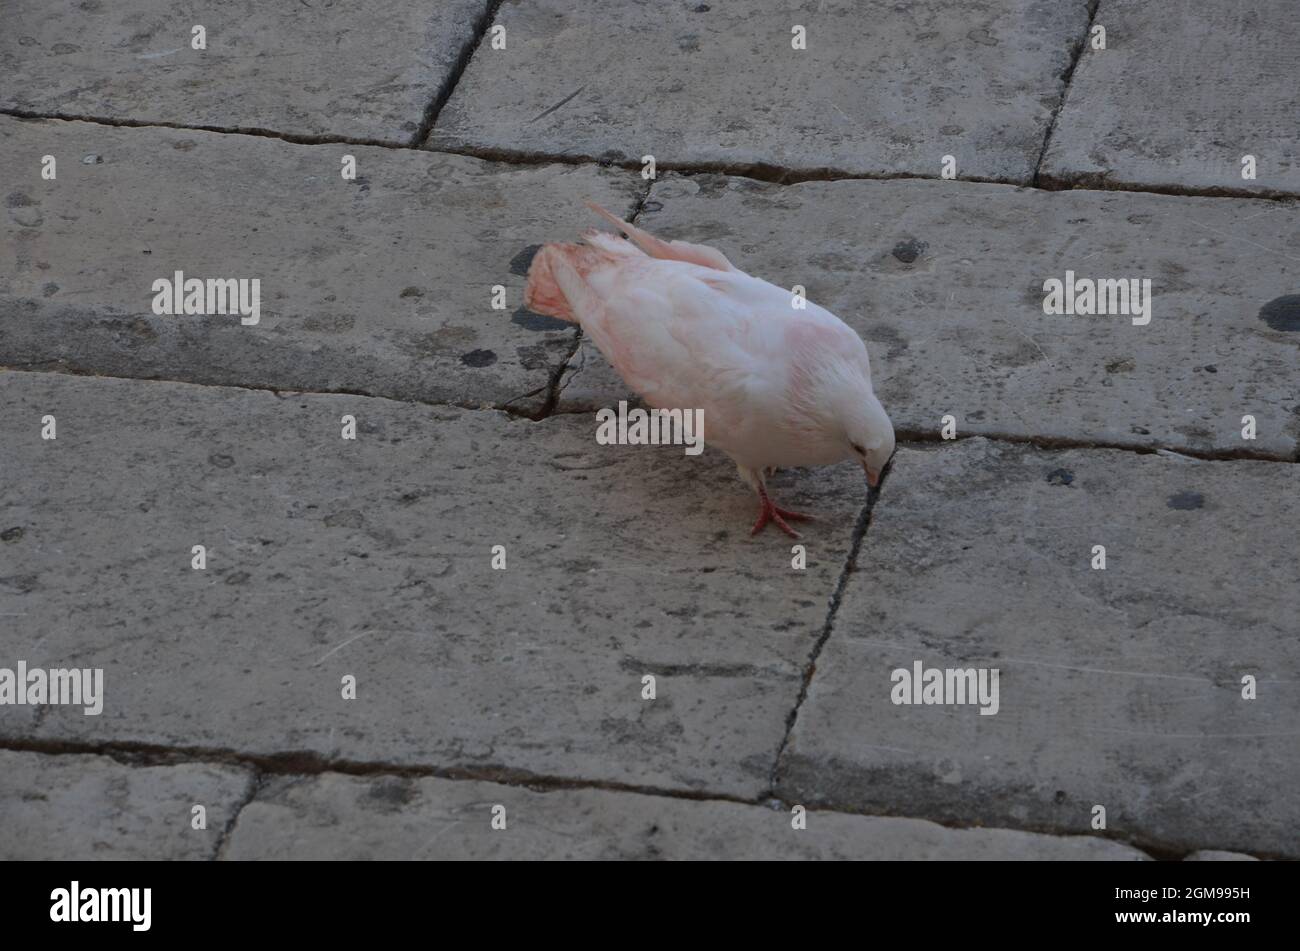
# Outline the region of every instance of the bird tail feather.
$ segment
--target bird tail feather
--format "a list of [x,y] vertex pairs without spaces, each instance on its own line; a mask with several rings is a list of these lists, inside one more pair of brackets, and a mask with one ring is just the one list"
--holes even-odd
[[651,257],[668,260],[677,260],[724,271],[734,270],[733,265],[722,253],[711,247],[678,240],[664,241],[633,225],[618,218],[605,209],[591,201],[585,201],[586,206],[621,231],[645,253]]
[[591,231],[583,235],[584,244],[566,243],[545,244],[535,255],[528,272],[524,304],[533,312],[577,323],[584,307],[593,313],[601,305],[587,282],[587,277],[595,267],[618,262],[620,258],[641,257],[636,249],[653,258],[682,261],[722,271],[735,270],[722,253],[711,247],[680,241],[664,241],[635,226],[623,221],[593,202],[586,201],[588,207],[626,235],[631,242],[625,242],[605,232]]

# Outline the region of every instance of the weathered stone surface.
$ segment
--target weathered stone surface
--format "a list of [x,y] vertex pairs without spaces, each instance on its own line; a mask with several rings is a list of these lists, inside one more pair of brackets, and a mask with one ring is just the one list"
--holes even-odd
[[[878,392],[899,430],[937,436],[944,414],[956,417],[958,434],[1004,435],[1202,451],[1247,451],[1294,459],[1300,430],[1300,295],[1300,235],[1294,212],[1278,202],[1092,192],[1045,192],[982,184],[914,181],[842,181],[776,186],[739,178],[674,176],[655,184],[638,223],[661,235],[716,245],[739,267],[782,286],[804,285],[809,298],[832,310],[864,336],[871,354]],[[1135,327],[1130,316],[1044,315],[1045,280],[1065,280],[1068,269],[1081,278],[1151,278],[1151,323]],[[610,404],[628,392],[594,349],[584,344],[585,369],[568,374],[559,407],[575,410]],[[1242,416],[1256,417],[1257,440],[1242,439]]]
[[[307,751],[329,758],[558,775],[755,796],[765,791],[808,655],[822,628],[863,501],[862,472],[851,465],[777,477],[778,497],[823,517],[806,532],[807,570],[792,570],[791,541],[771,532],[750,539],[754,499],[721,454],[685,457],[679,447],[600,446],[591,417],[563,417],[536,424],[497,413],[411,405],[353,396],[295,394],[0,371],[0,445],[7,447],[0,503],[6,524],[23,527],[21,542],[0,549],[1,573],[27,576],[22,592],[5,590],[0,612],[23,612],[5,634],[6,649],[33,666],[103,666],[105,702],[98,718],[51,706],[36,735],[78,741],[114,740],[267,753]],[[356,417],[357,440],[340,439],[343,414]],[[41,418],[55,416],[57,440],[40,439]],[[506,571],[490,568],[494,545],[506,546]],[[342,677],[356,676],[356,700],[341,699]],[[642,700],[643,676],[655,675],[657,700]],[[191,569],[194,545],[206,545],[206,569]]]
[[[1248,4],[1219,4],[1177,0],[1156,4],[1135,0],[1102,0],[1095,21],[1106,28],[1106,50],[1083,49],[1041,169],[1045,180],[1092,186],[1126,186],[1300,194],[1300,156],[1297,152],[1297,117],[1300,113],[1300,24],[1294,0],[1255,0]],[[1256,179],[1242,179],[1242,157],[1256,156]]]
[[[527,248],[586,223],[585,196],[627,210],[639,192],[639,182],[624,173],[572,166],[512,167],[421,151],[348,146],[303,146],[266,138],[175,130],[118,129],[89,123],[0,119],[0,165],[28,171],[7,186],[0,256],[0,365],[67,368],[101,374],[288,389],[356,392],[410,400],[502,405],[527,411],[542,406],[550,379],[572,346],[573,328],[522,310],[524,272],[517,260]],[[188,278],[240,278],[260,280],[261,322],[245,327],[238,315],[155,316],[153,283],[180,271]],[[40,178],[41,157],[57,157],[57,179]],[[491,309],[494,284],[506,287],[506,310]],[[341,159],[356,156],[356,180],[343,180]]]
[[[6,4],[4,29],[0,34],[0,108],[75,118],[82,117],[365,139],[408,145],[417,136],[426,111],[452,76],[457,60],[477,36],[476,21],[486,13],[487,0],[361,0],[313,5],[292,0],[238,0],[200,7],[175,0],[83,0],[11,0]],[[194,26],[205,27],[206,50],[191,48]]]
[[[392,777],[353,777],[327,773],[319,776],[277,780],[241,813],[222,856],[231,859],[650,859],[727,860],[830,859],[1070,859],[1141,860],[1147,856],[1122,844],[1087,836],[1055,837],[1002,829],[949,829],[924,821],[809,812],[806,830],[793,830],[790,812],[723,801],[699,801],[598,790],[537,791],[490,783]],[[492,829],[493,807],[504,806],[505,829]]]
[[[251,791],[251,775],[245,771],[215,764],[191,763],[172,766],[128,766],[99,755],[50,755],[28,752],[0,751],[0,860],[167,860],[212,858],[228,822]],[[204,806],[206,829],[193,829],[193,806]]]
[[[976,6],[959,0],[904,5],[887,0],[811,6],[795,11],[779,0],[753,0],[747,4],[645,3],[621,0],[579,9],[560,0],[503,3],[495,21],[507,30],[504,51],[483,42],[434,125],[432,147],[491,149],[639,162],[649,153],[662,163],[721,163],[731,167],[761,165],[798,173],[825,170],[854,174],[906,173],[939,177],[945,155],[954,156],[958,176],[1028,182],[1034,173],[1074,44],[1084,33],[1088,17],[1086,0],[1023,0]],[[806,50],[792,49],[794,26],[806,27]]]
[[[1300,653],[1295,624],[1300,612],[1292,519],[1300,472],[1292,463],[1196,462],[1110,450],[1052,452],[974,438],[927,451],[899,450],[779,771],[778,791],[787,798],[866,811],[906,807],[909,815],[941,821],[1015,826],[1070,833],[1089,831],[1094,804],[1105,806],[1108,833],[1178,852],[1202,848],[1300,856],[1300,761],[1293,755],[1300,730]],[[892,670],[924,668],[998,668],[1000,710],[981,716],[975,706],[894,705]],[[1243,676],[1256,678],[1258,699],[1243,699]],[[1106,570],[1093,570],[1094,545],[1106,546]]]

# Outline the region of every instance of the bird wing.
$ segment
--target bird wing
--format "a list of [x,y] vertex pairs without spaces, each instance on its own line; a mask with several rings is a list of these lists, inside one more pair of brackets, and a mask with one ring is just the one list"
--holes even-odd
[[609,267],[592,275],[591,287],[603,302],[600,314],[584,315],[583,326],[625,381],[654,407],[704,408],[707,424],[717,436],[744,427],[748,418],[763,414],[768,405],[775,404],[788,381],[790,369],[782,322],[767,308],[755,309],[737,295],[736,280],[753,280],[737,270],[723,276],[715,269],[674,260],[640,259],[640,263]]

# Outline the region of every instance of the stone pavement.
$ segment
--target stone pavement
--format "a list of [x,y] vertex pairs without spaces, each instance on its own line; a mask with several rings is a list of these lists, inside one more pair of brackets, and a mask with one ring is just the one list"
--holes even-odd
[[[1300,858],[1300,573],[1294,545],[1300,429],[1300,246],[1295,19],[1284,0],[1166,12],[1129,0],[804,4],[608,3],[589,13],[555,0],[230,4],[199,14],[173,0],[19,2],[0,29],[0,162],[6,169],[0,267],[0,672],[65,667],[103,670],[102,706],[0,703],[0,858],[780,858],[1219,859]],[[714,244],[741,267],[830,307],[865,338],[901,445],[881,490],[868,497],[853,465],[776,474],[777,498],[815,514],[797,552],[776,532],[750,538],[753,500],[721,453],[597,444],[593,411],[635,397],[573,327],[522,307],[524,276],[535,246],[592,227],[588,197],[664,236]],[[155,314],[152,283],[175,275],[258,279],[259,314]],[[961,705],[901,704],[895,676],[915,668],[997,670],[997,692]],[[1044,313],[1045,281],[1151,281],[1127,313]]]

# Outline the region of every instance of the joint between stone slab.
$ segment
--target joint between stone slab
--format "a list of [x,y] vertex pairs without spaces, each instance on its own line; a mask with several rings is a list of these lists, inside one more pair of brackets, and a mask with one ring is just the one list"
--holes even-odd
[[[983,184],[1050,192],[1067,190],[1109,192],[1121,191],[1178,197],[1249,199],[1291,202],[1300,201],[1300,196],[1282,191],[1152,184],[1130,184],[1110,182],[1099,176],[1081,177],[1076,181],[1047,176],[1038,181],[1035,176],[1027,180],[973,176],[944,180],[940,176],[900,172],[861,173],[829,168],[807,169],[788,169],[760,163],[677,162],[657,159],[657,171],[689,177],[699,175],[724,175],[784,186],[813,182],[874,181],[909,181],[942,182],[952,185]],[[459,146],[439,146],[426,151],[455,155],[508,165],[540,166],[558,164],[581,166],[586,165],[640,172],[641,165],[634,161],[615,161],[586,154],[533,152],[495,147]]]
[[[820,181],[868,181],[909,180],[942,181],[938,175],[923,175],[907,172],[852,172],[831,167],[805,168],[792,169],[763,162],[742,163],[722,162],[693,162],[656,159],[656,170],[660,173],[675,173],[683,175],[715,174],[747,178],[771,184],[787,185]],[[634,159],[616,160],[583,153],[564,152],[560,153],[536,152],[500,147],[461,145],[441,145],[426,149],[432,152],[458,155],[507,164],[534,165],[560,164],[589,165],[640,172],[643,166]],[[954,180],[960,182],[1029,187],[1028,179],[1021,180],[975,176],[969,176]]]
[[[563,358],[551,372],[546,385],[530,393],[516,399],[520,399],[545,392],[546,395],[540,407],[532,413],[519,413],[520,416],[534,422],[539,422],[553,415],[564,387],[561,382],[574,355],[579,351],[582,341],[582,330],[578,327]],[[506,412],[512,412],[506,403],[502,409]]]
[[1059,100],[1049,120],[1048,125],[1030,183],[1034,187],[1040,187],[1040,174],[1060,113],[1064,109],[1068,93],[1074,74],[1087,46],[1088,40],[1101,0],[1090,0],[1088,20],[1082,36],[1077,42],[1071,52],[1071,61],[1062,78],[1062,85]]
[[1239,188],[1227,186],[1186,186],[1175,184],[1146,183],[1113,181],[1108,178],[1110,173],[1078,172],[1062,176],[1045,173],[1036,177],[1033,189],[1045,191],[1073,191],[1088,192],[1152,194],[1174,197],[1186,197],[1269,201],[1285,203],[1300,203],[1300,194],[1267,188]]
[[[552,373],[546,389],[547,396],[541,408],[527,417],[533,421],[540,421],[556,414],[560,397],[568,384],[585,367],[585,353],[582,349],[584,337],[581,326],[578,326],[570,347],[563,360]],[[634,223],[642,212],[653,187],[653,180],[647,180],[644,189],[625,220]],[[584,353],[582,362],[570,372],[572,360],[580,353]],[[567,372],[568,380],[564,380]]]
[[872,511],[882,492],[892,466],[892,457],[883,470],[879,486],[869,490],[868,497],[856,521],[848,554],[829,600],[827,616],[817,640],[814,644],[804,669],[799,692],[792,708],[787,716],[785,730],[770,771],[768,792],[764,798],[777,799],[778,778],[781,764],[792,735],[800,709],[807,697],[816,669],[817,661],[833,631],[834,621],[850,576],[855,568],[858,555],[869,528]]
[[947,440],[933,431],[913,430],[899,427],[895,432],[899,444],[948,444],[974,438],[1024,445],[1045,450],[1105,450],[1129,452],[1141,455],[1165,455],[1197,462],[1257,461],[1290,465],[1300,461],[1300,449],[1292,458],[1260,450],[1242,449],[1201,450],[1183,447],[1176,449],[1167,446],[1126,444],[1061,437],[1035,435],[1029,436],[1007,433],[979,432],[961,434]]
[[[1142,835],[1127,837],[1121,830],[1107,829],[1102,833],[1066,830],[1059,827],[1033,823],[1014,826],[962,822],[892,810],[867,812],[833,801],[820,801],[816,810],[809,811],[867,818],[919,819],[952,830],[998,829],[1061,838],[1094,837],[1126,846],[1144,854],[1156,861],[1174,862],[1181,861],[1199,851],[1230,851],[1263,861],[1292,861],[1293,857],[1280,853],[1242,850],[1225,846],[1205,845],[1190,849],[1185,846],[1174,847]],[[770,801],[789,806],[794,802],[776,793]]]
[[409,151],[413,146],[391,141],[334,135],[291,133],[257,127],[193,125],[163,121],[148,121],[64,113],[42,113],[26,110],[2,108],[0,115],[23,120],[71,122],[82,122],[118,128],[159,129],[179,131],[196,131],[230,135],[242,135],[279,140],[290,144],[307,145],[349,145],[384,148],[392,150]]
[[[542,792],[585,790],[625,793],[696,802],[723,802],[789,811],[794,802],[773,791],[751,798],[703,790],[678,790],[628,783],[543,775],[497,767],[471,769],[455,767],[443,768],[330,759],[317,753],[248,754],[224,748],[176,747],[131,742],[83,743],[73,741],[0,739],[0,750],[40,753],[44,755],[80,755],[103,756],[130,767],[214,764],[242,768],[250,773],[249,787],[222,832],[212,858],[221,860],[242,812],[261,795],[275,776],[306,777],[335,774],[365,778],[399,777],[440,779],[458,782],[485,782]],[[989,828],[988,827],[891,812],[865,812],[831,802],[809,811],[866,818],[896,818],[919,819],[953,830]],[[1127,839],[1115,833],[1100,837],[1118,842],[1159,860],[1179,860],[1204,849],[1174,849],[1141,838]],[[998,826],[1005,829],[1059,837],[1087,835],[1055,828]],[[1263,860],[1286,858],[1279,854],[1235,851]]]
[[[160,129],[267,138],[298,145],[346,145],[456,155],[515,166],[584,165],[640,171],[636,162],[616,162],[585,155],[534,153],[504,149],[464,147],[419,148],[417,144],[325,134],[301,134],[251,127],[230,127],[186,124],[0,108],[0,115],[22,120],[80,122],[119,128]],[[968,176],[952,180],[952,184],[989,184],[1043,191],[1080,191],[1127,192],[1168,196],[1259,200],[1300,203],[1300,195],[1273,189],[1245,189],[1226,187],[1193,187],[1165,184],[1112,182],[1102,174],[1080,174],[1074,177],[1040,176],[1037,171],[1031,181]],[[809,182],[871,181],[943,181],[937,176],[908,173],[851,173],[833,169],[786,169],[761,163],[754,164],[658,162],[658,170],[686,176],[716,174],[750,179],[770,184],[791,185]]]
[[[485,782],[546,792],[550,791],[590,789],[695,801],[717,801],[758,806],[767,800],[708,790],[673,789],[635,783],[540,774],[499,764],[484,766],[443,766],[335,759],[310,750],[269,753],[248,753],[225,747],[171,746],[131,741],[88,743],[72,740],[0,738],[0,750],[46,754],[103,756],[129,766],[173,766],[198,763],[216,764],[244,769],[258,776],[260,790],[273,776],[315,776],[330,773],[359,777],[400,777]],[[254,792],[247,801],[257,798]]]
[[487,0],[475,24],[474,34],[463,46],[451,70],[426,108],[420,124],[407,145],[412,148],[419,148],[428,138],[439,114],[450,98],[485,36],[495,20],[503,0]]
[[542,418],[539,414],[526,412],[509,404],[544,392],[547,387],[540,387],[500,404],[487,404],[469,401],[438,401],[415,399],[405,399],[350,389],[312,390],[230,383],[211,383],[180,379],[152,377],[125,377],[90,372],[67,366],[50,366],[50,360],[25,363],[0,365],[0,372],[44,374],[150,384],[173,384],[186,386],[268,393],[280,400],[296,395],[316,396],[349,396],[431,408],[450,408],[480,412],[500,412],[514,418],[535,421]]
[[245,808],[256,799],[265,784],[265,776],[260,770],[253,766],[249,780],[248,788],[245,794],[235,806],[230,817],[225,824],[218,839],[212,855],[209,861],[217,861],[222,860],[224,851],[228,843],[236,825]]

